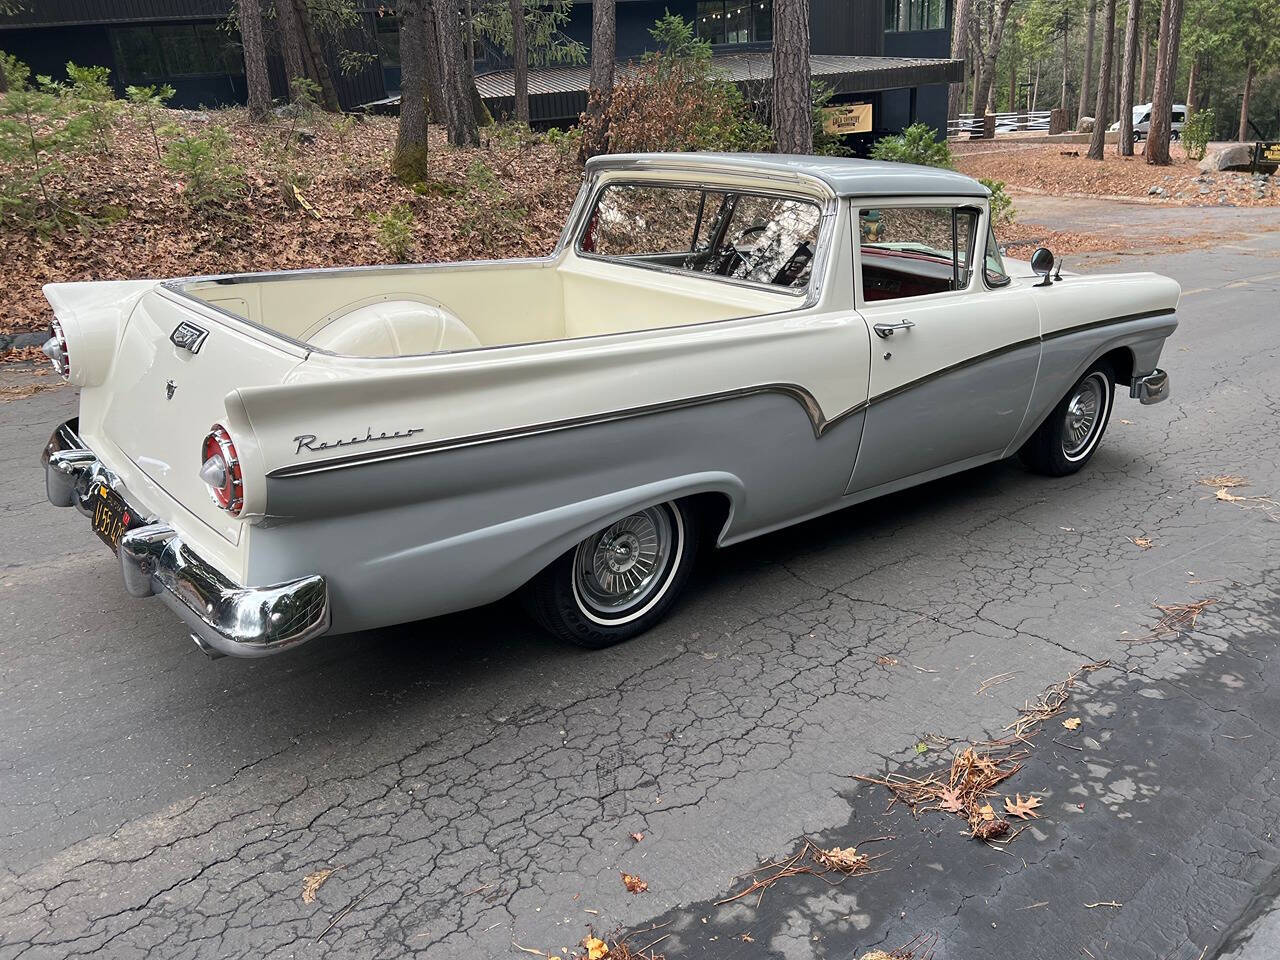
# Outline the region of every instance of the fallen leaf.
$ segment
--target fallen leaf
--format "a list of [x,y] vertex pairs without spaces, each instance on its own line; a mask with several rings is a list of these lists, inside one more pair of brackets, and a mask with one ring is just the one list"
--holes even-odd
[[996,818],[994,809],[990,803],[987,803],[978,809],[977,814],[985,821],[994,821]]
[[754,938],[748,933],[744,933],[738,936],[740,940],[745,943],[754,943]]
[[1039,814],[1034,811],[1043,803],[1039,797],[1029,796],[1024,799],[1021,794],[1017,794],[1015,801],[1007,797],[1004,798],[1004,806],[1007,813],[1025,820],[1038,818]]
[[303,879],[301,898],[304,903],[309,904],[316,900],[318,891],[337,868],[324,868],[308,875]]
[[588,936],[582,941],[582,945],[587,951],[586,956],[587,960],[601,960],[608,957],[610,952],[607,944],[603,941],[593,936]]
[[1061,722],[1063,727],[1069,730],[1076,730],[1080,728],[1082,721],[1079,716],[1065,719]]
[[636,876],[625,873],[621,873],[621,879],[627,891],[633,894],[638,894],[647,891],[648,887],[647,883]]
[[1132,425],[1133,421],[1126,419],[1121,419],[1117,422],[1124,425]]
[[1127,538],[1135,545],[1144,550],[1150,549],[1153,545],[1153,541],[1150,537],[1142,536],[1137,537],[1129,537]]
[[959,797],[959,792],[954,788],[949,786],[941,788],[938,792],[940,809],[954,813],[963,813],[966,807]]
[[928,746],[925,742],[921,741],[915,744],[915,752],[918,754],[923,754],[928,752]]
[[629,834],[629,835],[633,842],[638,843],[645,839],[645,834],[641,832],[633,832]]
[[894,666],[899,663],[898,659],[888,656],[879,656],[875,661],[877,665],[886,666]]
[[834,847],[830,849],[814,849],[814,856],[823,866],[847,873],[851,873],[866,867],[869,859],[867,855],[857,853],[856,847],[850,847],[844,848]]

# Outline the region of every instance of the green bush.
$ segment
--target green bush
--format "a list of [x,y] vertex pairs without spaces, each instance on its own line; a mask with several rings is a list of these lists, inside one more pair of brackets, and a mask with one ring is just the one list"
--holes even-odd
[[140,116],[151,137],[157,160],[162,160],[161,136],[168,138],[178,133],[178,128],[164,121],[166,102],[176,94],[174,88],[168,85],[160,86],[137,86],[131,85],[126,88],[126,96],[135,113]]
[[193,210],[210,211],[237,199],[244,191],[243,170],[232,159],[230,137],[226,129],[220,126],[211,126],[205,134],[185,133],[174,138],[165,148],[163,164],[182,178],[182,199]]
[[1013,222],[1016,211],[1011,198],[1005,189],[1005,183],[999,180],[983,178],[979,178],[979,182],[988,188],[991,192],[989,203],[992,223],[996,225],[1002,225]]
[[6,55],[1,65],[11,89],[0,100],[0,168],[5,172],[0,179],[0,216],[44,232],[84,218],[70,208],[64,175],[75,156],[85,154],[93,147],[100,119],[81,98],[72,94],[73,87],[55,83],[47,77],[38,77],[34,88],[30,83],[30,72],[23,64]]
[[938,141],[934,130],[926,124],[917,123],[908,127],[900,134],[884,137],[875,143],[871,152],[871,158],[878,160],[948,168],[953,168],[952,156],[946,140]]
[[379,244],[389,259],[397,263],[405,263],[410,261],[414,237],[413,228],[415,220],[411,208],[404,204],[397,204],[385,213],[371,213],[368,218],[377,227],[376,236]]
[[1213,109],[1205,108],[1192,113],[1187,119],[1181,134],[1181,141],[1189,159],[1198,161],[1204,158],[1208,143],[1212,140],[1215,128],[1216,119]]

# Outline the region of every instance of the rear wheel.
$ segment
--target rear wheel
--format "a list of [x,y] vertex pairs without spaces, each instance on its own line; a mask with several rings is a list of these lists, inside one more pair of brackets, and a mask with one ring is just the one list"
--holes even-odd
[[526,589],[526,602],[535,620],[547,631],[576,645],[599,650],[647,631],[665,616],[688,580],[698,546],[694,517],[681,502],[669,502],[645,508],[618,520],[579,543],[537,576]]
[[1093,455],[1109,421],[1114,395],[1114,375],[1109,365],[1100,362],[1086,372],[1020,449],[1019,456],[1028,467],[1037,472],[1051,476],[1065,476],[1080,470]]

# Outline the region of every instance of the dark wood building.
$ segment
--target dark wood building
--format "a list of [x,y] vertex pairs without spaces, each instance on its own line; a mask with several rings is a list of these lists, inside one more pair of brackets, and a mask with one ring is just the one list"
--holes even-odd
[[[35,73],[61,77],[66,62],[108,66],[120,93],[128,84],[169,84],[177,90],[173,105],[190,108],[238,103],[245,101],[243,59],[228,0],[28,0],[22,12],[0,17],[0,48],[29,64]],[[916,119],[945,130],[946,84],[960,80],[962,64],[949,60],[951,0],[811,0],[813,74],[836,91],[835,103],[869,103],[873,128],[863,139],[899,129]],[[667,10],[694,23],[699,36],[711,43],[718,62],[737,80],[762,80],[769,74],[772,18],[771,0],[617,0],[618,57],[625,60],[640,56],[654,45],[649,30]],[[384,5],[372,0],[361,9],[359,26],[331,46],[328,56],[342,106],[351,109],[397,95],[400,79],[397,24]],[[533,121],[541,127],[571,124],[585,105],[586,69],[564,67],[535,70],[531,79]],[[478,38],[474,46],[478,87],[495,115],[511,111],[510,65],[501,52]],[[576,0],[564,33],[586,46],[590,44],[591,0]],[[287,84],[280,57],[272,55],[269,64],[275,94],[283,97]],[[339,50],[355,51],[360,57],[341,56]]]

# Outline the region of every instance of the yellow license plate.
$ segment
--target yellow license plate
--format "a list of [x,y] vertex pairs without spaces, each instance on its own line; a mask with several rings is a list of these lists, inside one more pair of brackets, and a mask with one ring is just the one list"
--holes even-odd
[[120,539],[123,533],[136,524],[136,518],[126,502],[117,494],[102,484],[96,484],[93,497],[92,527],[94,531],[113,551],[118,553]]

